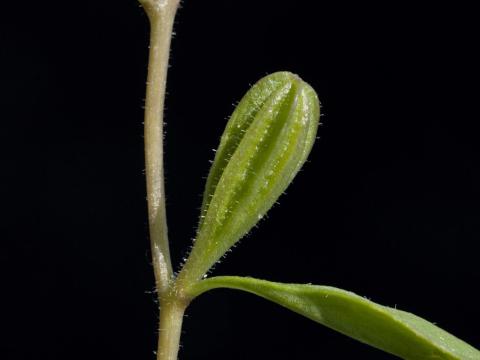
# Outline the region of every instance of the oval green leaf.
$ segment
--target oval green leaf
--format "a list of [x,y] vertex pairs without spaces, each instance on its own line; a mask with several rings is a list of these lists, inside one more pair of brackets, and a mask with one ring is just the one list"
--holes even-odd
[[253,86],[240,102],[227,124],[208,177],[201,212],[201,217],[194,245],[187,261],[179,276],[179,283],[192,283],[200,279],[219,258],[243,236],[262,218],[288,186],[305,161],[314,143],[320,114],[320,105],[314,90],[297,76],[288,72],[278,72],[265,77]]
[[222,276],[204,280],[191,287],[189,295],[193,298],[206,291],[216,288],[229,288],[241,290],[257,295],[283,306],[308,318],[362,342],[405,359],[414,360],[480,360],[480,351],[433,324],[413,314],[396,309],[380,305],[350,292],[332,287],[300,284],[283,284],[250,278],[240,277]]

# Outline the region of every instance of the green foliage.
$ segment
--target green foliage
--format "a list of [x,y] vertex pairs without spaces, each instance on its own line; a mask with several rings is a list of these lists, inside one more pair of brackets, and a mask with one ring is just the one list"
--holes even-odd
[[191,296],[196,296],[208,290],[216,288],[231,288],[246,291],[274,302],[315,321],[360,341],[400,357],[413,360],[420,359],[476,360],[480,359],[480,352],[471,346],[429,322],[413,314],[377,304],[351,292],[327,286],[304,285],[300,284],[284,284],[250,278],[223,276],[208,279],[200,282],[191,289]]
[[243,277],[218,277],[201,280],[203,276],[219,258],[257,223],[271,207],[290,183],[305,161],[315,140],[320,112],[320,105],[314,90],[297,76],[287,72],[278,72],[261,79],[248,91],[235,110],[226,127],[206,184],[196,240],[189,256],[175,283],[176,288],[188,301],[208,290],[220,287],[239,289],[252,293],[279,304],[306,317],[360,341],[406,359],[445,359],[480,360],[480,352],[464,342],[429,322],[412,314],[380,305],[347,291],[325,286],[283,284]]
[[232,114],[222,138],[206,184],[196,239],[189,257],[177,277],[173,276],[166,227],[163,175],[163,147],[162,142],[163,108],[170,41],[174,16],[180,0],[141,0],[151,24],[149,68],[145,113],[145,143],[147,190],[150,232],[159,303],[161,308],[157,360],[173,360],[177,359],[184,310],[191,300],[205,291],[220,287],[239,289],[258,295],[358,340],[406,359],[443,359],[480,360],[479,351],[434,325],[412,314],[379,305],[349,292],[331,287],[276,283],[249,278],[231,277],[202,278],[215,262],[222,256],[263,217],[290,183],[306,160],[315,140],[320,113],[320,103],[314,90],[297,76],[288,72],[280,72],[264,77],[249,90]]
[[242,99],[229,120],[224,133],[208,178],[201,211],[201,218],[194,246],[180,277],[184,281],[193,282],[201,278],[218,259],[259,221],[275,202],[292,180],[307,158],[315,139],[320,113],[320,105],[314,90],[297,76],[288,72],[278,72],[265,77],[253,86]]

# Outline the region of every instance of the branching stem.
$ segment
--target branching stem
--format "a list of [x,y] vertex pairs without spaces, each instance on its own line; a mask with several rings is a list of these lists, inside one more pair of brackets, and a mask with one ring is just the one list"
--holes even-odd
[[156,283],[160,306],[159,342],[157,354],[157,360],[176,360],[178,352],[182,322],[185,304],[181,301],[171,296],[174,278],[171,261],[168,239],[165,202],[163,160],[163,120],[165,93],[172,29],[175,15],[179,4],[179,0],[140,0],[148,16],[150,23],[150,42],[148,72],[145,108],[145,126],[144,130],[147,194],[150,238]]

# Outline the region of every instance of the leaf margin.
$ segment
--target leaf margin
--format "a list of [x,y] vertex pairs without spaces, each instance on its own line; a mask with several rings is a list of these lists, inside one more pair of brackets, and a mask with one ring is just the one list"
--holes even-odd
[[[472,346],[430,322],[416,315],[400,310],[375,303],[352,292],[328,286],[304,284],[287,284],[256,279],[250,277],[228,276],[217,276],[200,281],[187,289],[187,294],[193,298],[207,291],[218,288],[227,288],[245,291],[276,303],[288,309],[366,344],[408,360],[430,359],[434,360],[480,360],[480,351]],[[341,304],[340,308],[348,312],[343,314],[344,320],[353,315],[358,315],[352,322],[361,319],[367,323],[348,327],[341,323],[342,313],[327,307],[329,298],[339,300]],[[318,305],[312,304],[312,298],[302,302],[310,307],[309,312],[300,300],[298,295],[303,293],[309,295],[314,292],[325,303],[323,309],[318,309]],[[368,320],[376,324],[373,328],[369,328]],[[379,331],[378,326],[383,324],[383,331]],[[389,332],[393,332],[393,338],[388,338]],[[340,320],[331,315],[340,316]],[[359,310],[357,314],[351,310]],[[288,298],[285,293],[290,293]]]

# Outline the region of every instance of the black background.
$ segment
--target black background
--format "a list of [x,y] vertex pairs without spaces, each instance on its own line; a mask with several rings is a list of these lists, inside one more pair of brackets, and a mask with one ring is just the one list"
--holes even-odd
[[[192,239],[205,176],[232,106],[257,79],[270,72],[287,69],[298,74],[316,89],[323,104],[320,136],[306,166],[267,218],[214,270],[213,274],[236,274],[286,282],[326,284],[352,290],[375,301],[419,314],[476,346],[480,346],[477,326],[480,316],[478,241],[480,234],[478,120],[476,29],[473,9],[417,2],[251,1],[186,1],[177,16],[168,85],[166,124],[166,188],[170,239],[175,263],[179,264]],[[142,122],[148,36],[147,18],[134,0],[87,0],[79,1],[11,1],[0,4],[1,117],[0,122],[1,197],[0,244],[0,359],[153,359],[156,345],[157,314],[147,234],[143,155]],[[189,309],[182,340],[181,359],[350,359],[389,359],[393,357],[356,342],[252,295],[219,289],[196,300]]]

